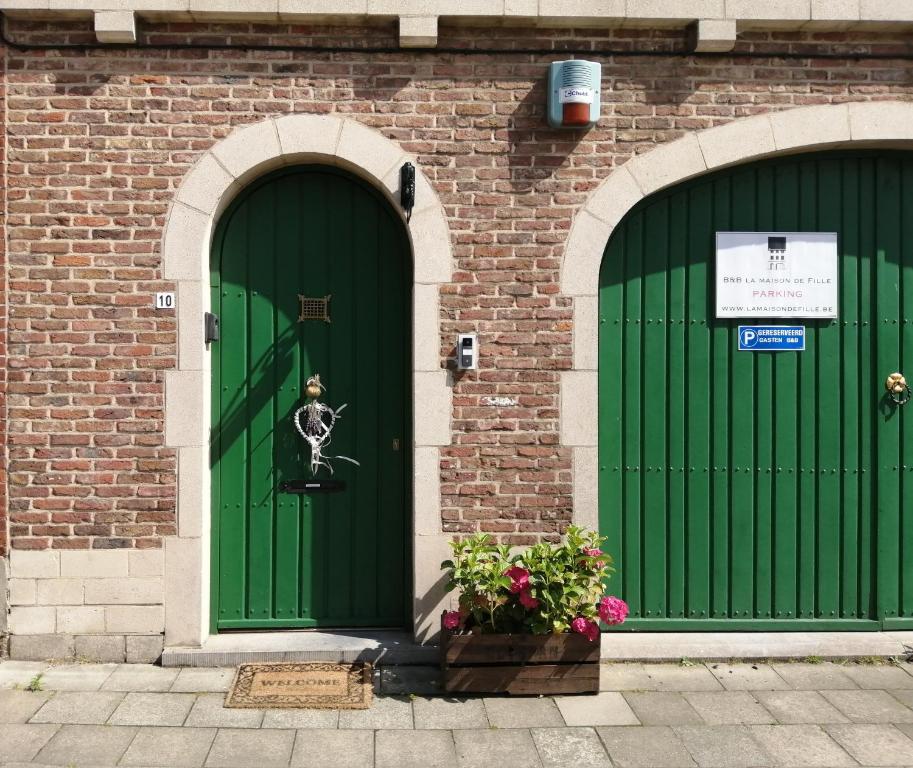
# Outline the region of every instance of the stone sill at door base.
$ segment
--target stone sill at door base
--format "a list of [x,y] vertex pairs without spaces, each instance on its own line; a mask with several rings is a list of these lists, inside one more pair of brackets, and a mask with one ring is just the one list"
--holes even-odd
[[612,632],[603,634],[601,640],[601,657],[603,661],[679,661],[683,658],[708,661],[777,659],[792,660],[813,657],[830,660],[859,657],[907,657],[913,650],[913,631],[849,632],[819,632]]
[[[712,632],[663,633],[621,632],[603,633],[601,640],[601,660],[606,661],[621,661],[677,662],[684,658],[707,661],[776,659],[787,660],[808,658],[835,659],[870,657],[907,657],[913,650],[913,631],[889,631],[883,632]],[[407,665],[438,665],[438,650],[437,646],[416,644],[410,633],[389,631],[337,632],[298,632],[227,633],[208,637],[200,648],[180,647],[165,647],[161,662],[164,667],[194,666],[199,667],[233,666],[243,662],[317,661],[337,662],[370,661],[380,666]]]
[[191,666],[200,667],[232,666],[247,662],[283,662],[306,661],[346,662],[369,661],[379,665],[419,665],[436,664],[438,660],[438,647],[417,644],[411,633],[399,631],[281,631],[277,632],[236,632],[211,635],[205,639],[201,647],[165,647],[162,657],[162,666],[169,667]]

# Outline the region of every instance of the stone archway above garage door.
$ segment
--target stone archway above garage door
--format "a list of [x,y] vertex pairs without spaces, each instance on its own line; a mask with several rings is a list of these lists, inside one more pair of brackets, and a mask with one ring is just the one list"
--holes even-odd
[[[178,369],[166,372],[165,444],[178,450],[178,536],[165,539],[165,646],[199,646],[207,634],[209,607],[209,354],[203,339],[203,313],[209,308],[209,257],[211,240],[218,217],[249,182],[282,166],[311,163],[337,166],[360,177],[377,189],[399,213],[399,174],[402,163],[415,160],[391,140],[353,120],[332,116],[288,115],[240,127],[201,156],[177,189],[164,229],[162,258],[164,277],[177,284]],[[448,537],[441,532],[439,477],[439,447],[450,444],[451,399],[446,372],[440,367],[439,287],[452,278],[452,259],[449,229],[440,200],[420,170],[416,175],[416,206],[408,223],[402,218],[412,247],[413,337],[412,383],[414,403],[422,403],[422,417],[413,419],[413,610],[415,635],[422,640],[435,633],[444,594],[437,566],[448,554]]]
[[913,144],[913,103],[889,101],[801,107],[739,120],[688,135],[633,158],[612,173],[590,196],[584,208],[577,213],[564,252],[560,275],[562,293],[574,298],[574,330],[573,369],[561,374],[561,444],[572,448],[574,471],[574,516],[577,523],[595,527],[598,522],[597,482],[598,478],[597,435],[598,300],[599,272],[605,247],[616,226],[640,200],[658,191],[716,169],[769,157],[811,150],[850,147],[910,148]]

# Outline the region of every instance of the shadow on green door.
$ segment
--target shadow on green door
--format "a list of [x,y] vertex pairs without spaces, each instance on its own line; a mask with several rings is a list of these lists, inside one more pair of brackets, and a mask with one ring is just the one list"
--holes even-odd
[[[411,259],[404,227],[377,191],[340,170],[319,166],[299,166],[272,173],[246,188],[221,217],[213,242],[211,266],[212,311],[221,317],[221,339],[212,344],[212,630],[329,627],[403,627],[407,621],[411,494],[410,459]],[[334,409],[345,403],[325,454],[351,456],[361,464],[333,461],[334,475],[322,469],[316,478],[339,480],[345,489],[330,493],[295,494],[280,491],[283,481],[310,480],[309,449],[295,430],[291,416],[303,404],[306,379],[318,373],[327,388],[323,400]],[[301,319],[301,297],[328,299],[328,319]]]

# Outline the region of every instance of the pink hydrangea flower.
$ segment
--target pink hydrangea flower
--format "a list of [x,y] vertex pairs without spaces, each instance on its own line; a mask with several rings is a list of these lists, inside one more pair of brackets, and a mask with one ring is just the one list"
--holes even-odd
[[529,589],[525,589],[519,593],[519,602],[527,609],[531,610],[536,609],[539,605],[539,601],[533,597]]
[[504,572],[504,575],[508,576],[512,582],[510,589],[513,594],[518,594],[529,587],[529,572],[525,569],[518,566],[513,566]]
[[585,635],[589,641],[593,642],[599,639],[600,633],[598,625],[594,622],[584,617],[577,617],[572,622],[571,627],[574,632]]
[[629,608],[625,601],[615,596],[607,596],[602,598],[598,606],[598,610],[601,620],[609,625],[616,625],[624,622],[629,612]]
[[460,624],[460,613],[457,611],[447,611],[443,619],[443,625],[445,629],[452,630],[456,629]]
[[[583,553],[589,557],[594,558],[599,556],[603,554],[602,550],[598,548],[583,548]],[[594,565],[595,569],[600,569],[605,566],[605,562],[599,559]]]

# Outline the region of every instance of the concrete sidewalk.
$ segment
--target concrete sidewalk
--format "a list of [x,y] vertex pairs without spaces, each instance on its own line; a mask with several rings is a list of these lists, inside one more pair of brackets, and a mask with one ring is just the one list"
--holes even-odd
[[272,766],[379,768],[486,768],[571,766],[575,768],[713,766],[913,766],[913,664],[778,663],[774,664],[607,664],[602,667],[602,693],[597,696],[528,698],[434,698],[434,668],[384,667],[373,707],[366,711],[273,710],[225,709],[221,703],[235,670],[228,668],[166,668],[138,665],[49,665],[41,663],[0,662],[0,766],[22,765],[265,768]]

